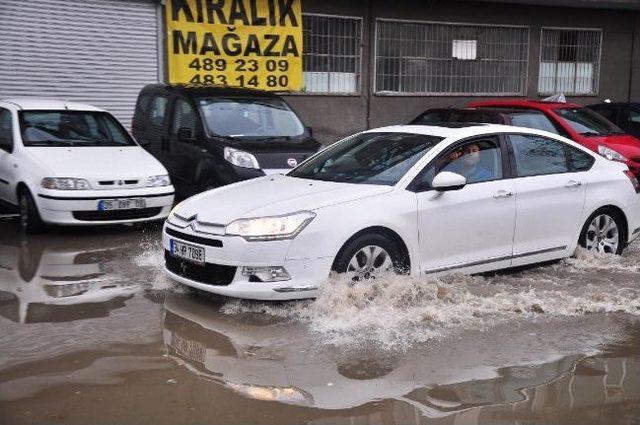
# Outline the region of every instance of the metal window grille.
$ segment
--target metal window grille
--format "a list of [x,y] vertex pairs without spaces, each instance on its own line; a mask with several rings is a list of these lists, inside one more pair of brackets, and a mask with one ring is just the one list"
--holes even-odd
[[305,92],[314,93],[356,93],[360,91],[362,18],[308,14],[303,14],[303,63]]
[[538,92],[542,94],[560,93],[575,94],[594,94],[598,93],[599,79],[602,31],[598,29],[583,29],[543,28],[541,34],[541,48],[538,84]]
[[377,94],[462,95],[520,95],[526,92],[528,61],[529,31],[527,27],[405,21],[378,19],[376,23],[376,63],[375,90]]

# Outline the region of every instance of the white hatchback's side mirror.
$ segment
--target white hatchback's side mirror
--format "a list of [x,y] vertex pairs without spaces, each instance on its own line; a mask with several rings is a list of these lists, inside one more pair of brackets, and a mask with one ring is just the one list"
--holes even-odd
[[436,175],[432,182],[432,187],[436,190],[441,192],[455,190],[460,190],[466,185],[467,181],[465,177],[459,174],[447,171],[442,171]]

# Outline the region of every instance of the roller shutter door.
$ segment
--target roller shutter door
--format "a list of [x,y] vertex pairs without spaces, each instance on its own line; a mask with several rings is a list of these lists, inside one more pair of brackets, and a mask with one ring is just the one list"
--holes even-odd
[[146,84],[159,82],[157,14],[158,1],[149,0],[0,0],[0,98],[23,96],[59,98],[93,104],[111,112],[129,128],[138,92]]

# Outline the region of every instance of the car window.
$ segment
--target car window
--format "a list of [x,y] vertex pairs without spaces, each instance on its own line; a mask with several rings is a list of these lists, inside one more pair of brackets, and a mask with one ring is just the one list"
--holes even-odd
[[588,107],[605,118],[610,121],[616,123],[616,108],[610,107],[598,107],[594,108]]
[[450,114],[450,111],[440,110],[427,112],[413,120],[410,124],[419,125],[430,125],[439,124],[444,122],[448,122]]
[[480,138],[468,142],[447,151],[438,164],[438,171],[450,171],[464,176],[467,180],[468,184],[499,179],[503,178],[501,150],[497,138]]
[[11,111],[6,109],[0,108],[0,148],[9,152],[12,152],[13,148],[13,133],[12,116]]
[[450,122],[473,123],[491,123],[500,124],[502,123],[499,114],[490,114],[478,111],[453,111],[449,120]]
[[562,118],[577,132],[582,135],[589,136],[598,136],[623,133],[618,127],[597,113],[587,108],[560,108],[553,111]]
[[135,144],[123,127],[109,113],[94,111],[46,110],[19,111],[22,138],[25,146],[130,146]]
[[172,135],[177,135],[180,129],[189,129],[189,137],[195,137],[196,129],[196,115],[194,109],[186,100],[178,99],[175,106],[172,124]]
[[444,138],[420,134],[390,132],[361,133],[329,147],[287,174],[288,176],[338,182],[383,185],[394,185],[434,146]]
[[542,113],[536,112],[519,112],[517,113],[510,113],[509,115],[512,125],[521,127],[537,129],[547,131],[556,134],[560,134],[549,118]]
[[531,135],[509,135],[509,136],[515,159],[518,177],[522,177],[560,173],[568,172],[567,159],[567,152],[564,143],[546,138],[541,136]]
[[594,157],[588,153],[577,148],[569,145],[564,145],[568,152],[569,166],[570,171],[575,172],[585,171],[589,170],[595,161]]
[[135,107],[134,116],[134,121],[139,121],[146,120],[148,116],[150,103],[151,98],[149,94],[141,94],[139,97]]
[[305,131],[304,126],[297,116],[282,99],[274,98],[250,98],[240,97],[236,98],[208,97],[197,98],[197,103],[201,112],[206,129],[210,134],[238,138],[271,138],[275,139],[301,136]]
[[152,101],[149,113],[149,120],[150,124],[157,126],[161,126],[163,125],[167,107],[168,99],[166,96],[157,95]]
[[632,109],[623,109],[622,112],[621,122],[621,126],[626,130],[630,132],[635,134],[640,132],[640,112]]

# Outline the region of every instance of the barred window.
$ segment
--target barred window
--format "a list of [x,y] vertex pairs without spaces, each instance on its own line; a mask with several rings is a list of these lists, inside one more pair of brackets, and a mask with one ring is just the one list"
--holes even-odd
[[526,93],[529,29],[525,27],[486,25],[476,25],[386,20],[378,19],[376,23],[376,63],[375,92],[383,94],[387,93],[428,94],[436,95],[443,94],[488,95],[507,94],[518,95]]
[[361,43],[362,18],[303,14],[303,63],[305,92],[316,93],[358,93],[360,89]]
[[538,92],[542,94],[560,93],[575,94],[596,94],[598,90],[600,66],[601,30],[549,29],[544,27],[541,34],[541,52],[538,85]]

